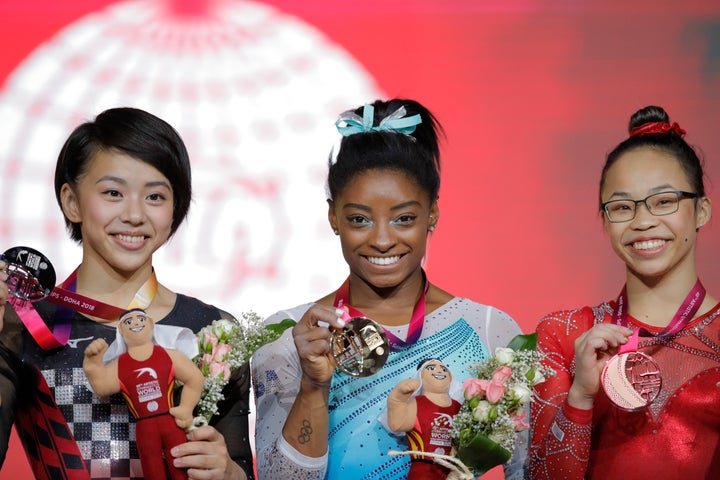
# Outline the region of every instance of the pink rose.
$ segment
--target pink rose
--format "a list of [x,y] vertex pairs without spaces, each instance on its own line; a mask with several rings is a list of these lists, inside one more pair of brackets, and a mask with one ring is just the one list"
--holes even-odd
[[213,350],[214,349],[218,342],[217,338],[214,334],[206,332],[203,336],[203,340],[202,343],[204,348],[207,349],[208,346],[211,346]]
[[525,422],[525,415],[523,414],[519,414],[521,415],[516,415],[511,417],[515,427],[515,431],[519,431],[531,428],[529,424]]
[[223,362],[212,362],[209,367],[209,372],[211,376],[215,377],[219,377],[223,379],[228,379],[230,376],[230,369],[229,365]]
[[476,396],[479,398],[483,398],[485,394],[487,384],[487,380],[482,380],[475,378],[469,378],[462,384],[466,400]]
[[512,374],[512,369],[507,366],[499,366],[493,373],[492,380],[503,384],[509,379],[511,378]]
[[486,392],[487,398],[490,403],[493,404],[497,403],[503,396],[507,388],[501,383],[494,380],[489,383]]
[[212,362],[212,356],[209,354],[205,354],[202,356],[201,363],[201,364],[206,365],[210,365]]
[[222,361],[226,359],[226,358],[232,350],[231,346],[227,344],[220,344],[214,347],[212,354],[213,361]]

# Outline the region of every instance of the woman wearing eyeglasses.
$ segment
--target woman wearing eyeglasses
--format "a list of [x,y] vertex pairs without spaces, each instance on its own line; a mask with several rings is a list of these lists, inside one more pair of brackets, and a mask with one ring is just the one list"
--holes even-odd
[[720,478],[720,304],[703,286],[697,276],[695,252],[698,232],[711,218],[711,203],[704,190],[702,165],[694,149],[683,139],[685,132],[659,107],[649,106],[631,116],[628,137],[608,155],[600,180],[600,211],[613,249],[626,266],[626,278],[617,298],[599,305],[551,313],[538,322],[539,348],[547,354],[547,362],[558,374],[537,387],[538,399],[532,406],[532,439],[530,469],[532,479],[573,479]]

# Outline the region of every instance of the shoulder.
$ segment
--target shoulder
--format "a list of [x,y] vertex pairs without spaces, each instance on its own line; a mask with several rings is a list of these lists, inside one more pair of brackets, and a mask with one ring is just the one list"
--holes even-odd
[[281,322],[282,320],[289,319],[296,321],[296,322],[300,320],[305,313],[313,304],[313,302],[309,302],[307,303],[301,304],[291,308],[280,310],[267,317],[263,323],[267,325]]
[[606,316],[612,313],[612,306],[608,301],[595,306],[586,306],[575,308],[559,310],[551,312],[543,316],[538,322],[537,329],[538,333],[548,333],[557,336],[562,336],[577,337],[597,323],[601,323],[605,320]]
[[212,323],[214,320],[223,319],[237,320],[230,314],[212,305],[206,303],[196,298],[187,296],[182,294],[177,294],[177,298],[174,306],[168,315],[161,320],[166,324],[187,327],[196,332],[201,328]]
[[446,304],[446,308],[452,309],[458,312],[468,323],[477,324],[488,326],[491,324],[514,326],[519,330],[517,324],[513,318],[503,310],[493,306],[484,304],[462,297],[454,297],[451,301]]

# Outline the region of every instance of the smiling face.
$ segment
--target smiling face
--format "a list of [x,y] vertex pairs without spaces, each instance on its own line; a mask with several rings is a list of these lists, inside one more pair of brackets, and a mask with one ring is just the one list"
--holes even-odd
[[[679,272],[695,278],[695,247],[698,228],[707,222],[710,216],[710,201],[704,197],[697,200],[689,199],[680,200],[678,211],[669,215],[657,216],[650,214],[644,204],[637,205],[635,218],[627,222],[611,223],[604,214],[604,225],[616,254],[626,263],[628,274],[649,281],[660,278],[673,272]],[[602,202],[624,199],[640,200],[652,194],[676,190],[693,192],[692,186],[677,160],[667,153],[650,148],[638,148],[623,154],[608,171],[601,195]]]
[[438,360],[430,360],[423,365],[421,375],[423,393],[445,393],[449,392],[452,379],[452,374],[445,364]]
[[92,262],[109,266],[116,271],[132,272],[144,267],[150,267],[152,254],[169,239],[173,220],[173,192],[169,180],[156,169],[148,164],[114,150],[100,150],[90,161],[86,172],[73,188],[68,184],[63,185],[61,192],[63,211],[71,221],[80,224],[83,242],[83,262]]
[[373,169],[357,174],[329,205],[329,220],[333,229],[339,232],[344,257],[352,274],[375,288],[395,288],[414,275],[419,275],[423,258],[426,252],[428,228],[435,225],[439,214],[437,203],[429,201],[428,194],[405,174],[397,170]]
[[153,320],[143,311],[139,310],[132,310],[122,316],[118,325],[120,332],[128,347],[143,345],[148,343],[152,343],[154,324]]

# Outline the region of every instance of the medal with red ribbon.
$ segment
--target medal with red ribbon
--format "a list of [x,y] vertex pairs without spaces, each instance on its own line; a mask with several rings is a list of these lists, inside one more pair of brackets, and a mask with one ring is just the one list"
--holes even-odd
[[[604,391],[610,401],[619,408],[629,411],[637,411],[649,406],[659,394],[662,384],[662,377],[659,367],[651,356],[643,352],[638,351],[640,328],[635,328],[633,333],[628,342],[620,347],[617,354],[608,360],[601,373],[601,383]],[[694,317],[705,298],[706,290],[698,279],[666,328],[653,336],[660,337],[669,337],[681,331]],[[629,323],[626,307],[627,303],[627,292],[625,286],[617,299],[613,320],[615,324],[627,327]]]

